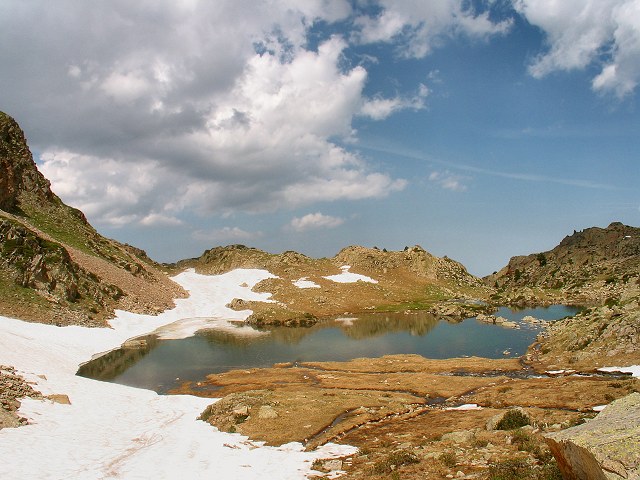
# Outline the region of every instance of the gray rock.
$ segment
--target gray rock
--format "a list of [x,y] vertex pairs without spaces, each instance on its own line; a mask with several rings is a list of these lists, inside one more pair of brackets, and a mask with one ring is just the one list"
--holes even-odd
[[467,430],[463,430],[461,431],[456,431],[444,434],[441,438],[442,441],[450,441],[454,443],[461,444],[469,444],[475,439],[475,435],[473,431]]
[[564,479],[615,480],[623,479],[632,480],[640,480],[640,393],[633,393],[610,404],[594,419],[584,424],[559,432],[545,435],[545,439],[556,459]]
[[331,471],[335,471],[342,470],[343,464],[342,460],[336,459],[332,459],[334,460],[328,460],[323,463],[323,466],[326,470]]

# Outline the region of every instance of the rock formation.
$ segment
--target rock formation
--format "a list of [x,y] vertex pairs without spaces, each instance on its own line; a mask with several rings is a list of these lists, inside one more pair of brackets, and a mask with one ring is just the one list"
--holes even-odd
[[523,256],[513,257],[503,269],[485,278],[485,282],[498,290],[496,300],[514,304],[528,304],[551,303],[559,301],[572,301],[579,304],[597,305],[620,298],[628,289],[634,289],[637,296],[640,277],[640,228],[632,227],[615,221],[606,228],[593,227],[566,237],[556,247],[549,251]]
[[584,424],[559,432],[546,435],[546,440],[559,465],[565,480],[605,480],[640,479],[640,393],[633,393],[610,404],[594,419]]

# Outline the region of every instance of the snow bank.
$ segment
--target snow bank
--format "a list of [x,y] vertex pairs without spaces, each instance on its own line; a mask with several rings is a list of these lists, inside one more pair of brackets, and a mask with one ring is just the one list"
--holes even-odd
[[[44,400],[23,399],[20,411],[32,424],[26,427],[0,430],[0,454],[3,478],[14,479],[81,479],[214,478],[247,479],[259,478],[296,479],[305,478],[314,459],[350,454],[355,450],[347,446],[327,445],[314,452],[304,452],[301,444],[291,444],[276,448],[249,441],[246,437],[219,432],[209,425],[195,419],[212,400],[188,396],[161,396],[151,391],[102,382],[75,376],[79,364],[90,359],[94,354],[116,348],[128,338],[147,333],[164,325],[173,324],[174,335],[186,335],[215,320],[219,323],[228,319],[242,319],[245,314],[224,307],[232,298],[255,299],[269,298],[250,290],[256,283],[273,275],[263,270],[237,270],[220,276],[204,276],[188,270],[174,279],[192,293],[189,298],[176,300],[176,307],[155,317],[118,311],[110,329],[91,329],[80,327],[56,327],[0,317],[0,364],[12,365],[43,394],[61,393],[69,396],[72,405],[63,405]],[[184,318],[190,319],[185,324],[178,321]]]
[[360,281],[371,283],[378,283],[377,280],[371,278],[367,276],[353,273],[349,272],[350,267],[349,265],[345,265],[341,267],[342,273],[340,274],[322,277],[338,283],[354,283]]
[[599,371],[608,372],[612,372],[631,373],[633,377],[640,378],[640,365],[634,365],[626,367],[603,367],[598,369]]

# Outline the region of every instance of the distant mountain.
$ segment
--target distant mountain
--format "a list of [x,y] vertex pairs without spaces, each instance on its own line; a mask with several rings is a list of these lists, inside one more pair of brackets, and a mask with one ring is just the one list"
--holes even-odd
[[604,228],[592,227],[563,238],[559,245],[549,251],[523,256],[513,257],[505,267],[498,272],[485,278],[486,283],[498,290],[498,297],[510,303],[547,303],[560,300],[586,304],[600,304],[618,299],[626,291],[634,288],[640,276],[640,228],[628,226],[615,222]]
[[[207,249],[200,258],[181,261],[177,264],[178,268],[190,267],[203,274],[219,274],[238,268],[264,268],[279,277],[262,281],[256,288],[273,293],[275,304],[261,303],[234,302],[232,306],[239,309],[251,308],[254,312],[249,321],[260,324],[265,323],[304,324],[317,317],[373,310],[401,310],[414,309],[429,310],[438,315],[459,318],[472,315],[485,308],[482,301],[487,300],[491,290],[479,279],[468,273],[461,264],[448,258],[437,258],[418,246],[407,247],[402,251],[389,251],[359,246],[346,247],[333,258],[314,259],[292,251],[274,254],[240,245]],[[341,283],[328,278],[344,272],[363,276],[362,280],[352,283]]]
[[149,259],[143,251],[103,237],[89,224],[82,212],[66,205],[51,191],[49,182],[37,169],[23,132],[15,120],[5,113],[0,112],[0,299],[0,314],[47,323],[98,326],[105,325],[105,320],[113,315],[114,307],[141,312],[158,312],[172,305],[174,297],[184,295],[183,291],[169,279],[158,264]]

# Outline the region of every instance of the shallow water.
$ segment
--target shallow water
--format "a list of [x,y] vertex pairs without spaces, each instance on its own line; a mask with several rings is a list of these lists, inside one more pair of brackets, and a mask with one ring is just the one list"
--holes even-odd
[[152,336],[146,337],[147,345],[143,348],[121,348],[82,366],[77,374],[87,377],[155,390],[163,394],[184,381],[202,379],[208,374],[243,368],[267,367],[279,362],[324,361],[343,361],[361,357],[377,357],[388,354],[417,354],[430,358],[446,358],[466,356],[478,356],[493,358],[522,355],[541,329],[519,321],[525,316],[530,315],[536,318],[554,320],[575,314],[578,308],[557,305],[546,308],[533,308],[516,311],[502,307],[496,314],[520,323],[521,329],[511,329],[479,322],[472,318],[456,324],[437,320],[434,316],[424,312],[400,313],[371,313],[352,318],[323,321],[310,328],[296,328],[278,327],[264,330],[262,335],[237,335],[230,331],[203,330],[195,336],[179,340],[159,340]]

